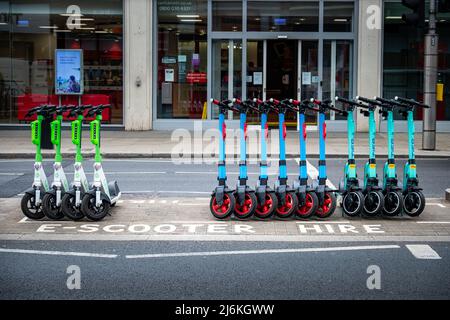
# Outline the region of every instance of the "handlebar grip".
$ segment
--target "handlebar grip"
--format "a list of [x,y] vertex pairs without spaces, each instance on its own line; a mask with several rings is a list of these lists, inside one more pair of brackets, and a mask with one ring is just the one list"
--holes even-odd
[[338,102],[340,102],[355,106],[361,106],[361,104],[355,101],[340,97],[336,96],[335,99]]
[[312,98],[311,97],[310,102],[315,104],[318,105],[322,104],[320,103],[322,102],[314,98]]
[[392,106],[393,105],[400,107],[405,107],[405,105],[394,100],[390,100],[379,97],[375,97],[375,99],[379,101]]
[[425,108],[429,108],[431,107],[427,105],[419,102],[412,99],[404,98],[396,96],[394,99],[394,100],[419,107]]
[[254,102],[258,104],[259,105],[263,103],[263,101],[257,98],[254,98],[253,101]]
[[233,100],[233,103],[239,104],[242,104],[242,101],[241,100],[237,98],[233,98],[232,102]]
[[290,99],[289,102],[296,106],[300,105],[302,103],[300,101],[292,99]]
[[279,105],[280,103],[280,101],[276,99],[272,98],[269,100],[272,104],[273,102],[275,105]]
[[213,99],[211,98],[210,100],[212,104],[217,105],[219,105],[220,101],[219,103],[219,100]]

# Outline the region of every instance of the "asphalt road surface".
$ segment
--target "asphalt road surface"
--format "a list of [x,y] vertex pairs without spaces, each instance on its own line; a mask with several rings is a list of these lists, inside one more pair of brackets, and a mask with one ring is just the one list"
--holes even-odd
[[[169,159],[117,159],[115,160],[104,160],[104,169],[109,180],[117,180],[121,189],[124,193],[137,194],[156,193],[160,196],[194,196],[209,195],[216,185],[217,170],[216,163],[209,163],[175,164]],[[0,160],[0,198],[14,197],[26,190],[31,185],[33,178],[33,160]],[[417,165],[420,183],[427,198],[443,198],[445,189],[450,188],[450,159],[424,159],[417,161]],[[327,169],[328,177],[331,183],[338,186],[343,174],[343,170],[346,159],[329,159]],[[228,174],[228,185],[235,186],[239,170],[239,166],[235,163],[227,166]],[[249,185],[255,185],[259,175],[259,167],[257,163],[251,163],[248,168],[249,176]],[[294,160],[288,160],[288,171],[291,184],[298,175],[298,163]],[[274,161],[269,171],[271,184],[277,179],[278,162]],[[63,165],[69,180],[72,180],[73,166],[71,161],[64,161]],[[88,179],[92,179],[92,161],[86,161],[84,166]],[[357,160],[358,176],[362,179],[365,160]],[[404,160],[397,160],[397,168],[400,182],[402,179]],[[317,159],[309,159],[311,166],[310,177],[317,178],[313,167],[317,168]],[[52,161],[44,161],[45,169],[51,182],[52,166]],[[384,159],[378,159],[378,174],[381,179]]]
[[[415,254],[420,254],[420,250],[410,249],[403,243],[311,243],[221,242],[82,242],[70,241],[46,242],[20,242],[1,242],[1,250],[15,249],[36,250],[32,253],[0,252],[0,299],[225,299],[431,299],[448,299],[450,295],[450,249],[448,243],[434,243],[425,246],[439,257],[416,258]],[[69,290],[67,285],[68,279],[73,273],[69,266],[79,267],[80,289]],[[69,251],[85,254],[85,256],[69,256],[59,253]],[[42,250],[48,250],[51,245],[53,253],[42,254]],[[94,254],[104,254],[109,256],[99,257]],[[376,279],[368,279],[376,273]]]

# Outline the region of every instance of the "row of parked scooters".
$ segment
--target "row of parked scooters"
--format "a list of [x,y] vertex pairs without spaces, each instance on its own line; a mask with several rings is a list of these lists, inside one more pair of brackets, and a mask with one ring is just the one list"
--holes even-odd
[[[419,216],[425,208],[425,198],[418,183],[414,149],[414,123],[413,112],[415,108],[430,108],[428,106],[415,100],[397,97],[393,99],[356,97],[353,101],[336,96],[335,101],[341,104],[343,108],[336,108],[331,100],[321,101],[314,99],[299,101],[291,99],[280,101],[273,99],[263,101],[256,99],[244,101],[237,99],[221,101],[210,100],[219,110],[219,129],[221,133],[219,143],[218,184],[211,196],[210,207],[212,215],[218,219],[225,219],[233,215],[239,219],[247,219],[253,216],[262,219],[267,219],[273,216],[284,219],[294,216],[304,219],[312,217],[327,218],[333,214],[337,205],[336,192],[342,195],[342,209],[345,214],[352,217],[361,215],[374,216],[381,214],[392,217],[404,213],[410,216]],[[326,130],[325,113],[330,110],[347,117],[348,133],[348,159],[338,191],[327,186],[326,160]],[[225,155],[226,128],[225,119],[229,111],[240,114],[240,168],[236,189],[232,189],[227,186]],[[247,185],[246,116],[249,111],[259,112],[261,121],[261,138],[260,173],[259,180],[255,189]],[[288,183],[286,156],[286,134],[285,115],[288,111],[297,113],[299,118],[299,140],[300,144],[299,177],[291,187]],[[305,118],[307,110],[319,113],[319,169],[318,176],[310,185],[308,179],[306,150],[306,140],[307,136]],[[365,166],[363,182],[358,179],[354,154],[354,141],[355,131],[354,112],[358,109],[369,119],[369,159]],[[404,167],[403,187],[400,184],[397,176],[394,152],[394,110],[407,118],[408,126],[409,158]],[[271,111],[279,115],[279,174],[274,189],[268,185],[267,141],[268,137],[268,115]],[[388,141],[388,159],[384,166],[383,181],[380,185],[377,173],[375,150],[376,131],[375,114],[376,108],[387,121]]]
[[[27,119],[37,114],[37,119],[31,123],[32,134],[31,139],[36,148],[36,154],[34,168],[34,181],[32,187],[26,190],[21,202],[21,209],[26,217],[35,220],[47,217],[53,220],[59,220],[65,217],[78,221],[86,217],[91,220],[96,221],[102,220],[110,212],[110,207],[116,204],[121,195],[117,182],[108,183],[102,168],[101,143],[101,124],[103,111],[111,106],[103,105],[93,106],[89,105],[69,106],[42,105],[31,109],[27,115]],[[73,183],[69,184],[64,172],[62,163],[63,159],[61,151],[61,129],[64,115],[70,119],[74,119],[71,123],[71,139],[76,148]],[[41,149],[41,137],[43,121],[50,118],[53,120],[51,124],[51,142],[55,148],[55,154],[53,182],[50,186],[42,163],[43,159]],[[94,179],[90,185],[83,169],[82,142],[82,125],[85,117],[94,119],[90,122],[90,139],[95,148]]]

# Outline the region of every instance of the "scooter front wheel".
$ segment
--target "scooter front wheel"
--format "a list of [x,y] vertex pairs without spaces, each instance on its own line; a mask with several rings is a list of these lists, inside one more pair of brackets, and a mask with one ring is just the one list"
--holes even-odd
[[390,191],[385,195],[384,200],[383,214],[387,216],[392,217],[399,215],[401,213],[403,204],[402,197],[402,193],[399,191]]
[[298,205],[296,212],[297,217],[303,219],[307,219],[311,217],[316,213],[319,204],[318,199],[318,198],[315,192],[307,192],[305,196],[305,202],[302,206]]
[[375,216],[380,213],[384,206],[384,197],[381,191],[371,191],[366,194],[366,195],[364,199],[364,209],[363,211],[365,215],[370,216]]
[[26,193],[23,197],[21,201],[21,209],[24,215],[28,218],[34,220],[39,220],[45,217],[45,215],[42,211],[42,207],[40,206],[36,206],[35,203],[35,197],[34,193],[33,195]]
[[223,200],[222,204],[218,204],[217,200],[215,195],[212,196],[210,202],[210,210],[213,216],[218,219],[222,220],[227,218],[233,213],[235,205],[235,200],[234,196],[230,196],[229,194],[225,193],[223,196]]
[[239,204],[238,196],[237,192],[234,194],[235,198],[235,203],[234,214],[236,218],[241,219],[245,219],[249,218],[254,215],[255,210],[257,207],[257,200],[256,196],[254,192],[245,192],[245,196],[244,201],[241,206],[240,202]]
[[42,208],[43,212],[49,219],[56,220],[60,220],[64,218],[64,214],[61,210],[61,207],[58,207],[56,201],[56,195],[55,195],[51,193],[46,193],[43,198],[42,203]]
[[350,191],[345,194],[342,201],[342,207],[345,215],[349,216],[350,217],[355,217],[360,215],[363,209],[364,198],[363,194],[359,191]]
[[408,216],[415,217],[419,216],[423,211],[425,207],[425,202],[426,202],[424,194],[420,191],[412,191],[407,193],[404,197],[403,204],[403,209]]
[[77,206],[76,207],[75,200],[76,200],[74,195],[67,193],[62,197],[61,209],[65,216],[74,221],[78,221],[84,218],[85,216]]
[[268,219],[273,216],[273,215],[275,211],[278,206],[278,200],[276,195],[272,192],[267,192],[265,196],[265,202],[263,203],[258,203],[257,207],[256,207],[254,215],[258,218],[261,219]]
[[96,199],[95,195],[87,193],[83,196],[81,207],[81,211],[85,214],[87,218],[93,221],[99,221],[104,219],[109,212],[110,206],[109,202],[105,201],[107,200],[102,200],[101,206],[97,207],[96,204]]
[[292,216],[297,209],[298,205],[298,200],[297,195],[293,192],[287,192],[285,196],[285,200],[283,205],[279,199],[278,204],[278,206],[275,212],[275,213],[277,217],[282,219],[286,219]]
[[316,216],[320,218],[327,218],[331,216],[334,212],[336,208],[337,203],[336,196],[333,192],[325,192],[324,195],[324,199],[323,204],[318,206],[318,208],[316,212]]

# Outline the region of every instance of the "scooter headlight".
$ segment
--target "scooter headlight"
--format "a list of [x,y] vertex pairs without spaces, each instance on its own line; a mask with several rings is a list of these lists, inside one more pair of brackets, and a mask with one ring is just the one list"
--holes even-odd
[[100,163],[96,163],[94,166],[95,170],[100,170],[102,167]]

